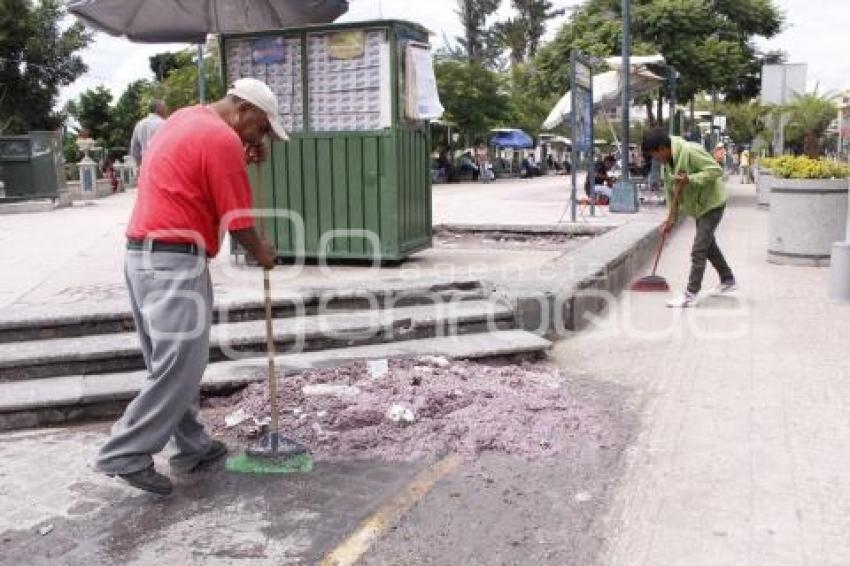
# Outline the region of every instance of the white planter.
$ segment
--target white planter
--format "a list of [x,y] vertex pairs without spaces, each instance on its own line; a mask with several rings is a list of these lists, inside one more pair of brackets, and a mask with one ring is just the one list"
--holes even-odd
[[845,240],[848,203],[848,179],[819,180],[815,179],[798,180],[792,179],[782,179],[774,177],[770,184],[770,205],[768,261],[779,264],[818,266],[829,266],[832,243]]
[[771,172],[767,170],[761,170],[758,175],[756,183],[757,193],[757,202],[759,206],[766,207],[770,205],[770,186],[775,178]]

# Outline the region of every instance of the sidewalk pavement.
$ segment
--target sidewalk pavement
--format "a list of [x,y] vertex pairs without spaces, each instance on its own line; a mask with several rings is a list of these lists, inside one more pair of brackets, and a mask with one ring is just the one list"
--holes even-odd
[[[756,207],[754,185],[731,186],[731,199],[717,238],[742,288],[734,297],[705,298],[698,308],[684,311],[665,309],[666,294],[624,293],[609,314],[591,329],[556,346],[555,356],[564,367],[634,388],[633,403],[642,416],[642,427],[606,522],[608,550],[601,563],[607,566],[850,565],[850,425],[850,363],[848,359],[850,308],[831,303],[826,298],[828,269],[776,266],[766,262],[768,212]],[[659,268],[677,293],[685,289],[694,227],[691,219],[672,236]],[[708,266],[705,289],[717,284],[717,274]]]
[[[126,293],[123,280],[124,234],[135,199],[135,190],[87,204],[46,213],[6,216],[0,224],[0,268],[4,274],[0,279],[0,308],[97,303],[114,303],[116,308],[126,309]],[[479,279],[495,272],[508,279],[518,271],[531,269],[560,255],[560,251],[528,249],[478,249],[429,249],[414,255],[412,259],[401,264],[372,270],[360,265],[333,265],[329,271],[316,266],[280,267],[273,272],[273,289],[290,291],[310,286],[394,279],[414,280],[432,278]],[[499,181],[491,184],[471,183],[434,186],[433,224],[487,224],[556,225],[561,219],[569,221],[569,176],[552,176],[535,179]],[[221,253],[210,265],[217,299],[240,298],[244,295],[261,297],[261,277],[257,268],[233,264],[226,241]],[[605,209],[600,209],[597,217],[582,216],[581,223],[617,225],[654,216],[658,212],[650,208],[638,215],[612,215]]]

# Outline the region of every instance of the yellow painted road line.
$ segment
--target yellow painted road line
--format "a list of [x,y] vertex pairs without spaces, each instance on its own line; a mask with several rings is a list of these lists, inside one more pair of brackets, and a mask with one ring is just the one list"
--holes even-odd
[[320,566],[353,566],[367,552],[371,545],[390,529],[413,507],[424,498],[437,482],[452,472],[459,466],[461,459],[456,455],[450,455],[417,475],[402,491],[375,513],[363,521],[351,535],[322,559]]

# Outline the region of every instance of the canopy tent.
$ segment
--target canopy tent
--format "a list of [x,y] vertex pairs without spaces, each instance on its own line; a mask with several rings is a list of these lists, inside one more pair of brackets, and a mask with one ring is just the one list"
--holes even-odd
[[[593,100],[594,106],[597,111],[618,107],[622,91],[621,76],[620,71],[608,71],[593,76]],[[636,96],[652,91],[662,84],[664,79],[644,68],[638,67],[629,72],[630,82],[630,91]],[[571,113],[571,93],[569,90],[557,103],[541,126],[546,130],[554,129],[568,118]]]
[[133,41],[147,43],[204,43],[208,33],[254,32],[294,26],[332,22],[348,10],[348,0],[97,0],[71,0],[68,5],[69,12],[80,18],[93,27],[115,36],[124,36]]
[[[644,56],[630,56],[629,65],[632,71],[634,71],[647,66],[648,65],[665,65],[666,62],[663,56],[659,54]],[[622,58],[619,56],[604,58],[605,63],[614,70],[618,70],[622,69]]]
[[518,149],[531,149],[535,146],[533,139],[523,131],[518,129],[493,129],[488,137],[488,145],[505,148]]

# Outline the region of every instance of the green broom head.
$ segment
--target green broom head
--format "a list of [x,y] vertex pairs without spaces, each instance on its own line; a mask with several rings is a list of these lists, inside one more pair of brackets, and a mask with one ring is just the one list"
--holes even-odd
[[226,470],[234,473],[255,474],[276,474],[309,473],[313,468],[313,460],[305,447],[292,439],[282,437],[277,432],[265,435],[257,446],[249,449],[242,455],[229,459],[226,463]]
[[282,455],[276,458],[268,457],[261,457],[244,454],[228,459],[226,463],[226,470],[233,473],[248,474],[281,474],[310,473],[313,468],[313,458],[308,454],[302,454],[286,456]]

